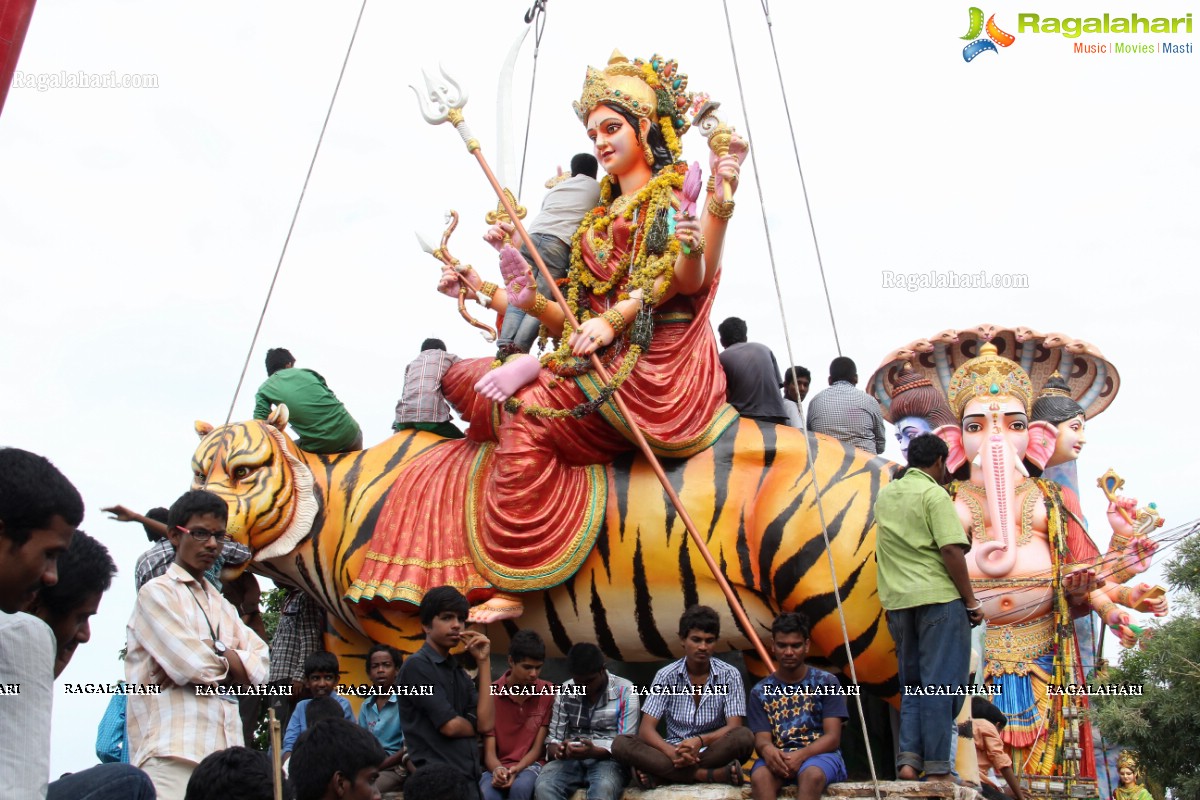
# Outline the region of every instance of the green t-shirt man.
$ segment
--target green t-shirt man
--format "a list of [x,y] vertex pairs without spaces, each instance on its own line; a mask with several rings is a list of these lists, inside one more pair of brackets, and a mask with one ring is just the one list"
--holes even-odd
[[899,480],[893,481],[881,489],[875,507],[877,530],[876,551],[878,570],[878,588],[881,605],[888,611],[949,602],[960,599],[960,593],[948,573],[940,548],[949,545],[962,545],[969,548],[970,544],[953,502],[945,490],[931,476],[919,469],[910,467]]
[[273,349],[267,355],[269,377],[257,390],[254,419],[267,419],[273,405],[286,404],[289,412],[289,422],[298,437],[297,443],[302,450],[319,454],[333,454],[362,449],[362,433],[358,424],[328,387],[323,377],[313,370],[294,368],[294,361],[289,358],[287,365],[272,371],[272,359],[278,351]]

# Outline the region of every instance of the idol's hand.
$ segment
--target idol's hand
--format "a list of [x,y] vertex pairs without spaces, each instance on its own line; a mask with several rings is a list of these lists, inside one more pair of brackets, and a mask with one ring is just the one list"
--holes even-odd
[[1134,535],[1125,545],[1117,562],[1111,569],[1115,572],[1124,569],[1135,574],[1143,573],[1149,568],[1152,558],[1158,547],[1158,543],[1143,535]]
[[1124,518],[1119,509],[1124,509],[1131,518],[1135,518],[1137,502],[1135,498],[1125,497],[1117,497],[1115,502],[1110,502],[1107,513],[1109,523],[1115,535],[1127,538],[1134,534],[1133,526]]
[[[457,297],[460,287],[459,274],[452,267],[444,265],[437,286],[439,292],[450,297]],[[470,278],[477,277],[472,269],[463,274],[467,288],[466,299],[476,300],[477,296]]]
[[500,268],[506,286],[508,302],[524,310],[528,309],[534,302],[536,294],[536,284],[532,273],[528,264],[518,251],[510,245],[505,245],[500,250]]
[[736,193],[740,174],[740,169],[749,151],[749,143],[735,132],[732,136],[728,154],[724,156],[719,156],[714,152],[710,152],[710,174],[715,175],[715,195],[717,200],[722,202],[732,198],[724,196],[724,183],[728,181],[731,193]]
[[490,227],[484,235],[484,241],[500,252],[507,243],[511,238],[515,231],[515,227],[511,223],[503,222],[499,222]]
[[691,251],[686,255],[697,258],[703,251],[702,242],[703,238],[699,221],[693,217],[676,216],[675,237]]
[[594,317],[581,324],[580,328],[572,333],[568,341],[574,355],[582,357],[589,356],[613,341],[615,335],[613,329],[609,323],[601,317]]
[[1098,580],[1095,569],[1089,567],[1082,567],[1071,572],[1063,578],[1063,587],[1068,596],[1069,603],[1077,604],[1085,601],[1092,590],[1101,587],[1105,582],[1102,578]]

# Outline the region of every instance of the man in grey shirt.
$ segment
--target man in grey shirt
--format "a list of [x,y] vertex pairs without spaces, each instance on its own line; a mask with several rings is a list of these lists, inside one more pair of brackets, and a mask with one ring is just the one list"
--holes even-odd
[[876,399],[865,392],[856,388],[858,378],[856,365],[851,358],[839,356],[831,362],[827,389],[820,391],[809,404],[807,415],[808,428],[810,432],[827,434],[855,447],[874,454],[882,454],[886,445],[885,432],[881,410]]
[[747,342],[747,324],[741,318],[731,317],[723,321],[717,328],[723,350],[719,357],[727,382],[726,393],[728,402],[735,407],[741,416],[757,420],[784,425],[788,424],[788,412],[780,392],[781,381],[777,362],[771,350],[763,344]]
[[[596,179],[598,168],[596,157],[582,152],[571,159],[571,176],[554,184],[544,199],[539,213],[527,229],[539,254],[556,281],[565,277],[569,263],[571,242],[583,218],[599,201],[600,186]],[[509,305],[497,343],[502,351],[529,352],[538,334],[540,322],[520,309]],[[552,292],[523,244],[520,251],[532,268],[536,279],[537,291],[549,298]],[[499,249],[504,233],[511,235],[514,229],[510,225],[502,224],[491,229],[485,238]]]

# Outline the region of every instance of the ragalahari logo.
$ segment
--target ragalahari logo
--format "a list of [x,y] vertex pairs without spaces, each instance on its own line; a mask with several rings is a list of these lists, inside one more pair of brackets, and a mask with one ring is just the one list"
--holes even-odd
[[[970,62],[983,52],[998,52],[997,45],[1001,47],[1008,47],[1015,41],[1015,37],[1011,34],[1005,32],[996,25],[994,14],[988,18],[985,26],[983,10],[976,7],[969,8],[970,26],[967,34],[960,38],[967,40],[973,40],[963,48],[963,57],[966,62]],[[980,36],[986,31],[986,37]]]

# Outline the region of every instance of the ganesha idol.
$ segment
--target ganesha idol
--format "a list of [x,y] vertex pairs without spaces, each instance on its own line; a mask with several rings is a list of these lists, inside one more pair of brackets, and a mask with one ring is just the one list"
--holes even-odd
[[[1029,421],[1035,392],[1028,373],[1016,362],[1000,356],[993,342],[980,345],[979,355],[958,366],[947,386],[947,396],[958,424],[941,426],[934,432],[949,444],[947,467],[958,480],[949,486],[960,518],[974,545],[967,563],[976,594],[983,604],[988,622],[985,643],[985,680],[1001,688],[995,702],[1010,719],[1003,736],[1029,774],[1095,776],[1090,729],[1071,722],[1075,700],[1048,691],[1048,686],[1085,682],[1071,621],[1093,609],[1131,641],[1130,616],[1117,608],[1117,603],[1133,607],[1139,599],[1117,584],[1146,569],[1156,546],[1129,523],[1136,500],[1117,497],[1106,514],[1114,535],[1108,552],[1102,556],[1081,525],[1079,504],[1075,493],[1039,476],[1055,453],[1059,430],[1048,421]],[[1082,750],[1078,766],[1064,764],[1064,749],[1074,743]]]

